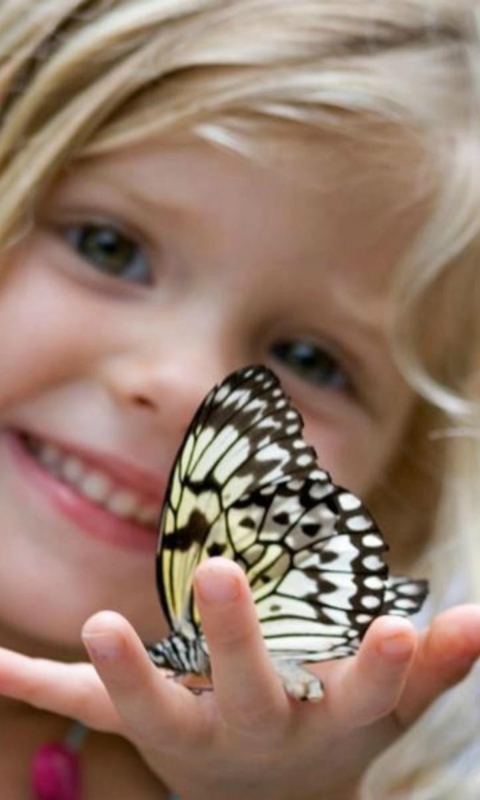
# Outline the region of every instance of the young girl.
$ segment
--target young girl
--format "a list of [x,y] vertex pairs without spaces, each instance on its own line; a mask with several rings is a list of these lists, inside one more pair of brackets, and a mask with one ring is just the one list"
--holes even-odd
[[[0,782],[2,798],[29,799],[31,762],[44,743],[64,739],[76,719],[89,728],[80,756],[84,800],[160,800],[175,791],[183,800],[410,798],[480,797],[478,673],[471,669],[480,652],[480,609],[473,604],[444,608],[478,599],[478,340],[480,209],[479,5],[471,0],[67,0],[7,0],[0,4],[0,218],[1,261],[0,508],[0,693]],[[305,419],[305,435],[335,480],[363,497],[391,545],[391,571],[430,577],[432,599],[416,629],[406,619],[380,618],[369,630],[356,657],[318,666],[326,696],[319,705],[289,701],[266,655],[245,580],[234,564],[214,558],[197,570],[197,598],[212,656],[214,692],[196,696],[152,666],[142,644],[167,634],[155,590],[156,523],[170,468],[192,414],[208,388],[236,367],[257,361],[272,366]],[[93,666],[84,662],[81,630]]]

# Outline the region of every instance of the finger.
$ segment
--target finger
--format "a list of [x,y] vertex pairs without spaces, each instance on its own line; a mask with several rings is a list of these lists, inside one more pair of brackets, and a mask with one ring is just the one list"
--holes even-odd
[[222,558],[210,558],[198,567],[195,576],[195,594],[211,656],[213,680],[218,707],[225,721],[233,727],[257,731],[261,728],[278,726],[282,717],[286,717],[290,704],[278,678],[262,637],[251,593],[244,574],[237,564]]
[[83,629],[82,638],[97,672],[106,688],[130,738],[141,748],[151,748],[154,741],[158,748],[167,748],[174,742],[176,747],[188,737],[201,737],[207,718],[206,709],[200,709],[196,698],[188,690],[168,679],[151,662],[143,644],[130,624],[120,615],[114,612],[104,611],[95,615],[88,620]]
[[78,720],[89,727],[106,732],[121,733],[121,722],[103,685],[90,664],[84,663],[67,664],[38,658],[31,658],[0,647],[0,693],[8,697],[48,711]]
[[328,710],[337,722],[348,727],[355,727],[369,724],[392,712],[396,706],[402,693],[416,648],[417,636],[413,627],[406,619],[385,616],[376,620],[368,630],[357,655],[340,663],[331,665],[325,680],[325,703]]
[[403,725],[409,725],[441,694],[462,680],[468,673],[480,655],[480,606],[465,605],[447,610],[434,619],[431,625],[421,636],[418,650],[399,705],[398,716]]

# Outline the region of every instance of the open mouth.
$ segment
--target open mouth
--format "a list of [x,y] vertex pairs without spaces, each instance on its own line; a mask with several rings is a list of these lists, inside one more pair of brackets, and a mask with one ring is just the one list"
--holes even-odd
[[138,492],[123,486],[109,474],[91,465],[77,454],[73,454],[53,443],[41,440],[29,434],[20,433],[19,437],[31,456],[47,471],[59,480],[72,487],[86,499],[122,519],[129,520],[150,528],[155,528],[159,515],[159,506]]

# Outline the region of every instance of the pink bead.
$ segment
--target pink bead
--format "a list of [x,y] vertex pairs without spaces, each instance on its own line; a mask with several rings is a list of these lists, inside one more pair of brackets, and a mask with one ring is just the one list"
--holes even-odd
[[31,772],[31,782],[35,800],[80,800],[80,774],[78,754],[62,742],[43,745],[36,753],[32,761]]

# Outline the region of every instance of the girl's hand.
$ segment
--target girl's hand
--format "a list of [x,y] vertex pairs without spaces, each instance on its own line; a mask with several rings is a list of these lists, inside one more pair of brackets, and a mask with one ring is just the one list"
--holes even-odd
[[139,638],[126,620],[114,612],[102,612],[89,619],[84,628],[84,640],[95,669],[89,664],[65,664],[33,659],[0,649],[0,693],[81,721],[92,728],[123,734],[136,746],[155,774],[184,800],[245,800],[270,800],[354,798],[359,780],[371,761],[423,712],[443,691],[463,679],[480,653],[480,608],[473,605],[454,608],[438,616],[427,631],[418,635],[408,621],[394,617],[381,617],[370,627],[357,656],[316,666],[325,684],[325,696],[320,704],[294,702],[287,697],[274,670],[260,634],[249,589],[242,571],[234,563],[215,558],[199,566],[196,577],[197,599],[210,649],[215,691],[197,695],[167,677],[151,663]]

